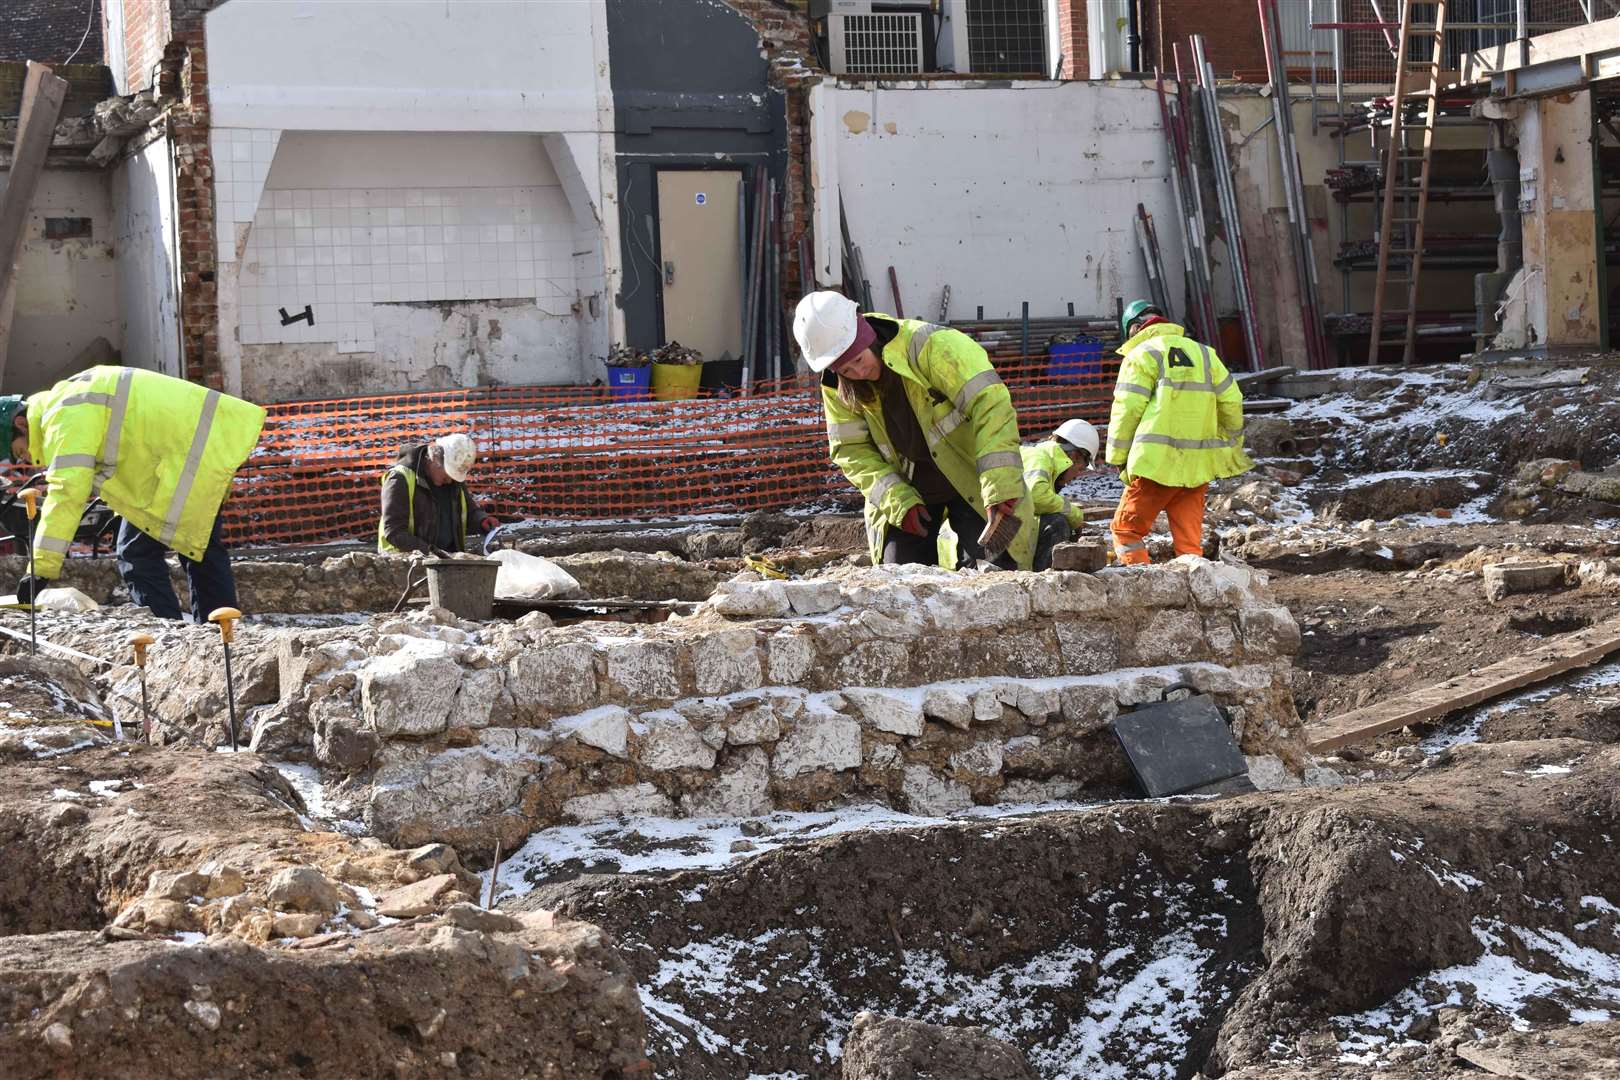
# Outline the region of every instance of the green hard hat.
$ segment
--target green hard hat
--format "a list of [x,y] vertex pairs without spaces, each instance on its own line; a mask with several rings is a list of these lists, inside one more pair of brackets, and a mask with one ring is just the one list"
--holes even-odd
[[1130,325],[1145,314],[1156,314],[1161,316],[1165,313],[1150,300],[1144,299],[1139,299],[1133,301],[1125,307],[1121,319],[1121,333],[1126,337],[1130,336]]
[[17,413],[22,410],[26,399],[20,395],[2,395],[0,399],[0,454],[8,460],[16,461],[11,455],[11,447],[14,431],[14,420]]

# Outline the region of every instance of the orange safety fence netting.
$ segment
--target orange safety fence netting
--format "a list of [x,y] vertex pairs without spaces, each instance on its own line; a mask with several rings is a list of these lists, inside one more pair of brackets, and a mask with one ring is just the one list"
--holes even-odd
[[[403,446],[456,430],[472,434],[480,452],[468,487],[488,511],[503,518],[576,522],[655,519],[858,502],[856,491],[831,464],[818,387],[807,381],[789,379],[756,385],[749,396],[667,401],[614,399],[605,387],[488,388],[271,406],[258,449],[240,471],[226,510],[227,538],[235,545],[314,543],[374,537],[379,516],[381,477]],[[1105,424],[1119,357],[1108,357],[1080,381],[1054,381],[1043,357],[998,361],[998,369],[1011,392],[1025,439],[1039,438],[1073,415]]]

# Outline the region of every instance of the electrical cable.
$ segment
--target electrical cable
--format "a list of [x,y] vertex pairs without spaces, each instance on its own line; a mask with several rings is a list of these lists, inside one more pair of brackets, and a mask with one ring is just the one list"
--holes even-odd
[[98,0],[88,0],[88,16],[84,33],[75,49],[62,64],[71,64],[82,49],[88,38],[89,33],[94,23]]

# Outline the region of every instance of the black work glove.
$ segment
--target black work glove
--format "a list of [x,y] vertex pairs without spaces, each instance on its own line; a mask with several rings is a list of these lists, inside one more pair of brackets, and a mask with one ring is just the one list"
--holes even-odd
[[51,585],[48,580],[36,576],[26,575],[19,580],[15,591],[18,604],[33,604],[37,595]]

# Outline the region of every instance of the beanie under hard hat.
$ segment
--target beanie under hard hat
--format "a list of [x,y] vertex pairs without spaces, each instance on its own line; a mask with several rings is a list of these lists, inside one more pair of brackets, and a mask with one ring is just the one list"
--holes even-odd
[[876,339],[876,332],[860,314],[854,301],[835,291],[822,290],[805,295],[796,307],[794,322],[794,334],[810,370],[817,373],[823,372],[841,360],[858,354],[871,346]]

